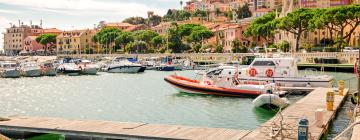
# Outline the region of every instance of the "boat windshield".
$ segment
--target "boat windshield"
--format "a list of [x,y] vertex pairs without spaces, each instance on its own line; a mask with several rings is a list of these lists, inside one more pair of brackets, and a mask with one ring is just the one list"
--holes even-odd
[[275,63],[272,61],[255,61],[253,64],[253,66],[275,66]]
[[13,68],[17,66],[16,64],[3,64],[2,67],[5,68]]

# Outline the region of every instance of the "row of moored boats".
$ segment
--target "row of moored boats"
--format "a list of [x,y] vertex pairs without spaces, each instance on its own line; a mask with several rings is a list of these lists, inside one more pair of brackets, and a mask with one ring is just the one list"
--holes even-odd
[[0,77],[5,78],[31,77],[48,76],[55,76],[59,74],[64,74],[72,76],[83,75],[96,75],[99,71],[111,73],[141,73],[147,70],[170,71],[178,70],[182,70],[186,68],[184,65],[184,61],[166,61],[167,62],[158,61],[154,58],[149,59],[140,61],[135,60],[124,57],[117,57],[112,59],[103,61],[95,62],[89,60],[65,58],[66,59],[41,62],[29,60],[20,61],[10,60],[4,61],[0,61]]

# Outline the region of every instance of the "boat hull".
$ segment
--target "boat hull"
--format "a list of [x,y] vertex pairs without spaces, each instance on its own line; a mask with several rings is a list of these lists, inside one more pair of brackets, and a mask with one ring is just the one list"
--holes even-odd
[[2,78],[19,78],[21,76],[21,72],[18,70],[6,70],[2,72],[1,75]]
[[175,76],[171,75],[164,78],[164,80],[173,86],[173,87],[181,92],[193,94],[204,94],[222,96],[244,97],[247,97],[254,98],[262,94],[263,92],[258,90],[240,89],[234,89],[217,87],[213,86],[203,85],[198,81],[184,78],[184,77]]
[[81,72],[81,74],[86,75],[96,75],[98,71],[97,68],[93,67],[95,68],[84,68]]
[[39,69],[33,69],[31,70],[24,70],[23,72],[23,76],[28,77],[37,77],[41,76],[41,70]]
[[146,71],[144,70],[148,69],[144,66],[142,66],[139,70],[138,72],[141,73]]
[[157,70],[160,71],[174,71],[175,69],[175,67],[169,66],[166,66],[162,67],[157,67]]
[[47,76],[56,76],[57,74],[56,69],[54,68],[50,68],[45,70],[44,70],[42,74],[42,75]]
[[139,66],[117,66],[119,67],[114,67],[108,68],[108,72],[111,73],[138,73],[141,68],[143,67]]

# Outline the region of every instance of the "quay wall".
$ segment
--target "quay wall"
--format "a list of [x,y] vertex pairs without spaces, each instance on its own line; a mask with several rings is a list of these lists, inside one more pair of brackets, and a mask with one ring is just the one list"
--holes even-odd
[[[218,63],[236,61],[240,61],[242,57],[253,56],[258,56],[262,57],[269,56],[278,56],[280,55],[284,57],[289,57],[293,56],[298,58],[300,59],[300,63],[315,63],[314,60],[316,58],[334,58],[338,59],[340,63],[345,64],[354,64],[356,60],[359,56],[359,53],[353,52],[321,52],[317,53],[300,53],[291,54],[289,53],[279,54],[251,53],[178,53],[172,54],[170,55],[180,57],[184,58],[188,58],[196,62],[209,62]],[[82,55],[77,54],[78,55],[58,55],[58,57],[86,58],[90,58],[113,57],[121,56],[128,57],[136,57],[140,58],[159,57],[163,57],[171,54],[80,54]]]
[[[276,54],[267,53],[269,54],[261,53],[185,53],[163,54],[63,54],[55,56],[46,56],[52,58],[57,58],[55,57],[64,58],[66,57],[75,58],[98,59],[104,57],[117,57],[121,56],[126,57],[137,57],[141,59],[143,58],[158,57],[164,57],[170,55],[183,58],[187,58],[195,62],[212,63],[221,63],[235,61],[241,61],[243,57],[252,56],[258,56],[262,57],[271,56],[277,57],[275,56],[290,57],[295,57],[299,58],[300,63],[315,63],[314,58],[334,58],[338,59],[341,64],[354,64],[359,56],[359,54],[355,52],[320,52],[318,53],[298,53],[292,54],[288,53]],[[11,58],[15,57],[0,56],[0,60]],[[18,56],[26,58],[30,56]],[[37,56],[36,57],[44,58],[45,57]]]

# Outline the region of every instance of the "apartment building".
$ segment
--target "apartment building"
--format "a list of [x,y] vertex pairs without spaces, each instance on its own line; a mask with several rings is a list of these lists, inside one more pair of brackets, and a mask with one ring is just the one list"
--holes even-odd
[[56,41],[57,52],[60,53],[69,54],[67,53],[78,54],[84,53],[90,49],[92,49],[92,51],[96,51],[97,48],[94,47],[96,47],[95,43],[92,42],[92,38],[96,33],[96,31],[94,30],[87,29],[83,30],[77,30],[65,31],[61,33],[61,34],[57,36]]
[[10,28],[7,28],[4,34],[4,50],[6,55],[15,55],[19,54],[20,51],[22,51],[24,46],[25,46],[24,39],[28,36],[33,36],[39,34],[41,31],[41,27],[37,25],[31,25],[31,26],[20,24],[20,22],[19,21],[19,26],[13,25],[12,24]]

